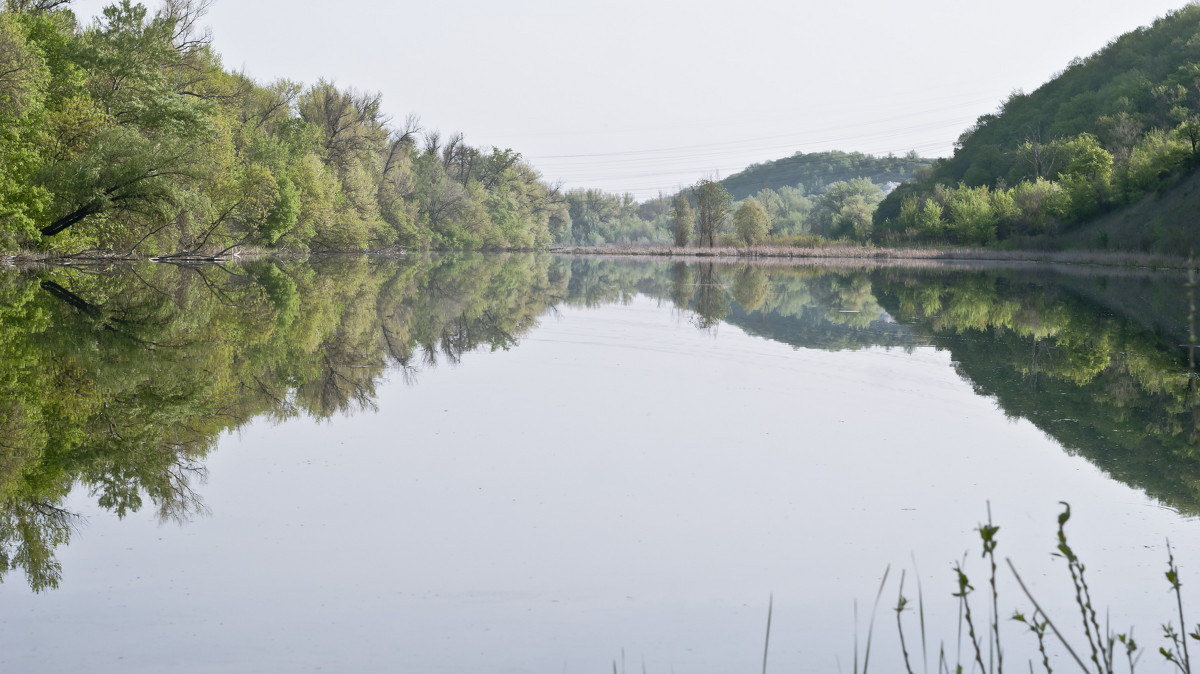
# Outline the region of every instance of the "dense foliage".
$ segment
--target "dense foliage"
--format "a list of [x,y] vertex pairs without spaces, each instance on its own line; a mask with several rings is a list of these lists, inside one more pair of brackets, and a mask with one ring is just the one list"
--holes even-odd
[[568,206],[569,226],[560,232],[556,243],[591,246],[611,244],[648,243],[664,243],[672,239],[671,202],[669,198],[663,196],[639,204],[631,194],[617,195],[593,189],[569,190],[565,196]]
[[[1014,92],[996,113],[984,115],[958,139],[955,154],[893,192],[875,213],[871,237],[878,241],[916,241],[985,244],[1000,241],[1055,243],[1064,235],[1104,219],[1104,215],[1171,190],[1200,163],[1200,6],[1189,5],[1147,26],[1118,37],[1092,56],[1072,61],[1062,73],[1032,93]],[[1119,232],[1107,224],[1096,228],[1082,244],[1106,248],[1119,234],[1128,247],[1178,251],[1196,243],[1197,230],[1189,220],[1153,222],[1166,214],[1150,211],[1150,216],[1123,226],[1136,232]]]
[[167,0],[156,13],[127,0],[108,6],[94,24],[82,25],[65,2],[8,2],[0,12],[0,250],[28,247],[69,253],[86,249],[147,254],[220,252],[238,246],[300,250],[357,250],[393,246],[472,249],[545,247],[567,226],[567,203],[515,151],[470,147],[459,133],[445,138],[436,132],[422,132],[415,118],[391,127],[378,94],[339,88],[326,80],[307,87],[285,80],[262,84],[225,69],[197,24],[210,0]]

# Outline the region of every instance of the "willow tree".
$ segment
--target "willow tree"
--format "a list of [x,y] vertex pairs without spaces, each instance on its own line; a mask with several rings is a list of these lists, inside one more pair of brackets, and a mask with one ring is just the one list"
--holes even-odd
[[47,223],[40,230],[44,237],[55,236],[94,216],[118,213],[124,216],[115,227],[136,235],[142,234],[129,216],[143,216],[145,228],[170,220],[189,195],[190,182],[204,172],[201,166],[209,159],[204,141],[215,134],[213,103],[197,96],[176,92],[170,70],[183,66],[193,45],[176,46],[177,17],[165,12],[150,17],[144,6],[124,2],[106,7],[100,20],[73,39],[73,64],[87,74],[81,89],[73,93],[74,106],[87,109],[71,116],[94,120],[79,127],[87,131],[77,150],[53,158],[39,176],[39,183],[54,189],[54,200]]

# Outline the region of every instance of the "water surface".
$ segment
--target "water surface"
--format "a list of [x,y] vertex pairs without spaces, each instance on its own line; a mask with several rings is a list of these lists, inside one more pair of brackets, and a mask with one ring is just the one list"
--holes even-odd
[[[605,671],[720,672],[761,670],[768,597],[775,596],[769,671],[851,671],[857,599],[861,640],[879,578],[893,568],[876,630],[872,668],[902,670],[892,612],[901,568],[912,599],[919,570],[932,644],[944,638],[953,659],[957,612],[951,564],[966,554],[978,615],[988,612],[976,528],[990,509],[1001,528],[999,555],[1012,557],[1056,620],[1072,621],[1065,567],[1050,557],[1060,500],[1074,507],[1068,533],[1085,559],[1093,591],[1121,632],[1134,623],[1146,650],[1158,649],[1157,626],[1173,616],[1164,581],[1166,537],[1171,537],[1190,593],[1200,557],[1200,485],[1188,375],[1187,280],[1180,276],[1055,269],[837,268],[642,262],[512,255],[328,260],[314,264],[260,262],[228,269],[155,267],[6,274],[0,338],[3,446],[0,536],[0,667],[5,671]],[[1002,621],[1007,666],[1024,667],[1032,646],[1014,623]],[[1000,583],[1002,617],[1029,606],[1006,573]],[[1149,653],[1138,671],[1167,671]]]

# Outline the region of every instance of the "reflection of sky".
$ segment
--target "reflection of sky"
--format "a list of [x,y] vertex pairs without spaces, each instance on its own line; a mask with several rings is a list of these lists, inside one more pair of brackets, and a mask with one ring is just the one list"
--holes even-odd
[[[973,531],[990,503],[1001,527],[999,555],[1012,556],[1059,622],[1073,628],[1077,617],[1062,606],[1065,569],[1049,560],[1059,499],[1076,508],[1069,532],[1089,567],[1093,591],[1119,631],[1136,622],[1144,648],[1155,650],[1158,625],[1171,617],[1163,581],[1164,536],[1175,541],[1186,588],[1196,587],[1200,545],[1195,522],[1184,521],[1061,450],[1028,422],[1010,420],[954,373],[947,354],[930,348],[829,352],[800,349],[747,336],[732,325],[702,334],[665,306],[641,298],[628,306],[561,310],[510,352],[469,354],[460,367],[426,370],[413,388],[396,380],[380,389],[379,412],[320,424],[301,419],[279,426],[260,422],[229,438],[208,461],[213,479],[202,491],[214,515],[181,528],[155,525],[148,511],[121,523],[100,512],[60,555],[65,573],[61,591],[31,597],[16,576],[0,588],[0,671],[310,671],[514,672],[603,671],[625,650],[629,670],[693,672],[753,671],[760,665],[767,596],[775,593],[771,671],[845,671],[852,660],[854,598],[864,618],[885,565],[910,568],[906,594],[915,599],[910,554],[920,563],[930,629],[954,651],[951,562],[968,550],[982,617],[984,578]],[[873,667],[897,672],[893,580],[878,621]],[[1028,638],[1005,621],[1008,663],[1023,669]],[[1029,606],[1003,576],[1001,616]],[[71,505],[94,511],[81,491]],[[1149,656],[1139,670],[1156,671]]]

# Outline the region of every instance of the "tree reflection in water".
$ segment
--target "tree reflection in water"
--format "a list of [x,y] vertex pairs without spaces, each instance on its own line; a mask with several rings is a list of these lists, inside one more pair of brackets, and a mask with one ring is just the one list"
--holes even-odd
[[949,351],[959,373],[1013,417],[1023,417],[1114,477],[1187,514],[1200,514],[1200,471],[1193,439],[1196,409],[1186,353],[1186,283],[1174,276],[1138,277],[1073,276],[1005,270],[969,271],[856,268],[562,258],[534,255],[447,255],[401,259],[333,258],[310,263],[261,261],[235,266],[144,265],[0,272],[0,577],[20,569],[34,590],[54,589],[63,575],[54,551],[69,541],[80,519],[62,507],[70,490],[82,485],[100,506],[122,517],[151,504],[162,521],[185,522],[207,512],[197,487],[205,481],[205,459],[221,434],[262,416],[277,422],[302,415],[319,419],[374,409],[378,383],[392,371],[414,385],[422,368],[459,359],[476,348],[511,349],[536,325],[539,317],[558,306],[595,307],[648,295],[687,313],[693,326],[711,332],[722,323],[799,348],[834,350],[930,346]]

